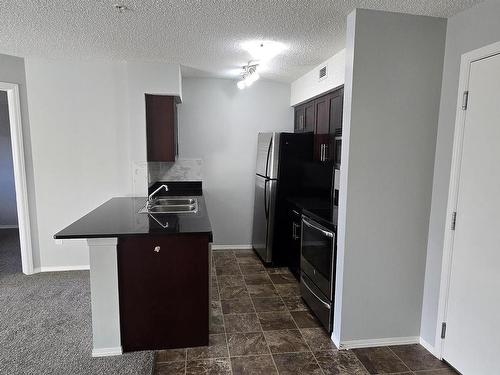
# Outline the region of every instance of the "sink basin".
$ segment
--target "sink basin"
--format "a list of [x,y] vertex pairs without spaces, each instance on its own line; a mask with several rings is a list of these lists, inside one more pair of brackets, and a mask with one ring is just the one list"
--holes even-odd
[[176,198],[173,197],[169,198],[159,198],[153,201],[152,205],[148,207],[147,203],[138,213],[171,214],[178,214],[182,213],[189,214],[195,214],[198,210],[198,203],[196,198]]
[[155,205],[151,207],[150,207],[148,211],[152,213],[173,213],[196,212],[197,208],[194,204],[188,204],[184,205]]
[[196,203],[196,199],[192,198],[159,198],[154,201],[154,205],[164,205],[168,206],[175,205],[192,205]]

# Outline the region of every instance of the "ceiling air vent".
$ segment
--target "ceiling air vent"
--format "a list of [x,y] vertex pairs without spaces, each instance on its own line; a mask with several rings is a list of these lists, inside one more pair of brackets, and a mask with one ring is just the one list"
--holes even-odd
[[319,73],[318,80],[320,81],[326,78],[327,76],[327,67],[326,65],[324,66],[319,69]]

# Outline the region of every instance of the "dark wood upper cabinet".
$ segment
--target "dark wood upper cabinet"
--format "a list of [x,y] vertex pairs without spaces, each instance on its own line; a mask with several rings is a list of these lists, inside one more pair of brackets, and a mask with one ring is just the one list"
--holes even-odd
[[147,146],[147,161],[162,162],[170,162],[174,161],[178,153],[177,130],[177,104],[178,98],[173,96],[145,94]]
[[304,106],[300,106],[295,108],[295,115],[294,132],[298,133],[303,132],[304,132],[305,128],[305,115]]
[[343,89],[340,89],[329,95],[330,119],[330,134],[340,133],[341,136],[342,129],[343,109]]
[[323,162],[329,161],[334,159],[336,143],[336,137],[341,139],[342,133],[343,99],[343,86],[315,99],[295,107],[295,121],[294,126],[295,132],[314,132],[314,159]]
[[307,132],[313,132],[315,128],[315,110],[314,101],[312,101],[305,104],[304,109],[305,121],[304,119],[305,126],[304,131]]
[[343,89],[340,89],[329,95],[330,136],[329,138],[328,155],[328,160],[333,160],[336,167],[340,167],[340,160],[342,137],[343,106]]
[[295,108],[294,132],[298,133],[307,132],[313,132],[315,127],[315,114],[314,101],[311,101],[296,107]]
[[315,124],[314,131],[315,135],[314,140],[314,159],[321,161],[327,161],[327,150],[329,143],[329,132],[330,127],[329,106],[329,96],[324,96],[319,98],[314,101],[315,115]]

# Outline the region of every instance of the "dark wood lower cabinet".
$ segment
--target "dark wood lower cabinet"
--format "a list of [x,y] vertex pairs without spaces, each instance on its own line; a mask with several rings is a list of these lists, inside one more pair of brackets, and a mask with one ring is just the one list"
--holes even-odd
[[141,236],[118,238],[118,266],[121,334],[123,351],[151,350],[208,345],[209,317],[209,235],[186,235],[177,235]]

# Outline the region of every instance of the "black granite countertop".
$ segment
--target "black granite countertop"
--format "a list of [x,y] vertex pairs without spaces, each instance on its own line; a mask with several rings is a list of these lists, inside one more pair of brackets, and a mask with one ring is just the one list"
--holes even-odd
[[194,213],[168,214],[147,214],[138,212],[145,205],[147,198],[143,197],[117,197],[109,200],[53,236],[57,239],[98,238],[105,238],[140,235],[153,235],[176,234],[208,234],[212,237],[212,230],[203,195],[191,196],[198,199],[198,212]]

